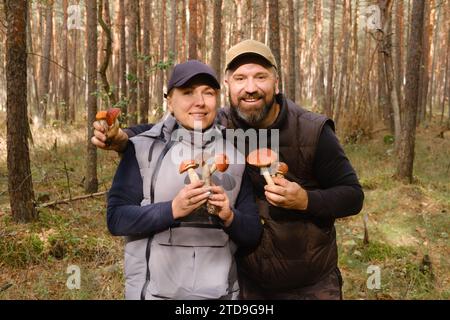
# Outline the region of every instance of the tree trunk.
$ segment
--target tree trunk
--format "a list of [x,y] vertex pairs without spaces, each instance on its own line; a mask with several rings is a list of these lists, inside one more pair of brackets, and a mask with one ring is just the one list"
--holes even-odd
[[221,68],[221,54],[222,32],[222,25],[221,21],[222,15],[222,0],[214,0],[213,17],[213,43],[211,63],[212,68],[214,69],[217,75],[220,84],[222,71]]
[[[76,119],[76,108],[78,92],[77,91],[78,81],[76,77],[72,75],[72,91],[73,97],[72,102],[69,106],[69,111],[70,123],[74,123]],[[71,30],[73,41],[72,40],[73,50],[73,67],[72,65],[73,73],[76,74],[77,72],[78,42],[78,30],[74,29],[72,30]]]
[[[120,30],[120,96],[121,100],[126,99],[128,95],[127,80],[127,60],[126,47],[127,49],[126,40],[126,34],[125,11],[125,0],[119,0],[119,7],[120,13],[118,18],[118,22]],[[124,116],[126,116],[128,111],[127,105],[123,104],[121,109]]]
[[406,74],[405,99],[404,105],[405,109],[404,122],[402,127],[401,140],[399,146],[399,154],[397,166],[396,175],[399,179],[405,179],[411,183],[413,180],[413,172],[414,152],[416,125],[419,99],[420,64],[422,52],[422,44],[424,9],[424,0],[413,0],[410,24],[411,31],[408,41],[407,67]]
[[38,213],[35,209],[34,204],[34,196],[29,156],[28,139],[29,129],[27,111],[27,89],[27,67],[26,27],[28,3],[24,0],[4,0],[4,6],[7,26],[6,35],[6,65],[7,99],[6,103],[7,111],[7,156],[8,178],[8,190],[9,194],[11,211],[13,219],[18,222],[28,222],[38,218]]
[[107,75],[107,71],[109,66],[112,54],[112,41],[111,26],[109,12],[109,0],[98,0],[98,20],[103,32],[102,40],[104,41],[102,44],[102,51],[106,52],[102,56],[102,60],[99,72],[102,80],[102,85],[105,96],[104,102],[108,106],[114,106],[116,103],[114,95],[112,94]]
[[396,8],[395,31],[395,61],[394,67],[395,81],[398,98],[398,103],[400,111],[400,118],[402,113],[403,92],[404,68],[404,39],[403,41],[404,33],[404,5],[403,1],[396,1]]
[[148,115],[150,103],[149,89],[150,79],[150,54],[151,56],[150,47],[150,37],[151,31],[150,24],[145,21],[151,21],[151,3],[148,1],[144,1],[143,14],[143,53],[144,57],[143,66],[144,71],[143,74],[142,85],[142,89],[140,93],[141,100],[139,106],[140,114],[139,119],[139,123],[143,124],[148,123]]
[[269,46],[271,49],[275,58],[276,62],[278,66],[278,71],[277,69],[279,79],[279,83],[278,87],[282,90],[283,86],[282,81],[282,69],[281,60],[280,39],[280,35],[279,12],[279,0],[269,0],[269,29],[270,27],[269,36]]
[[95,146],[90,143],[90,139],[93,135],[93,130],[92,123],[94,122],[97,111],[97,98],[96,94],[97,90],[97,11],[96,0],[86,0],[86,11],[87,19],[86,26],[87,44],[86,59],[88,88],[87,99],[87,148],[86,169],[85,192],[90,193],[97,192],[98,188],[97,169],[97,151]]
[[291,99],[296,100],[296,69],[297,69],[295,61],[296,61],[295,56],[296,49],[295,46],[296,40],[295,42],[296,37],[295,30],[295,21],[294,19],[295,13],[293,0],[288,0],[289,32],[289,41],[288,66],[287,73],[288,71],[287,87],[288,91],[287,92],[287,96]]
[[436,13],[436,19],[435,17],[436,22],[434,34],[433,47],[433,52],[430,51],[431,61],[432,65],[430,71],[430,76],[429,74],[430,81],[428,98],[425,100],[429,103],[424,102],[429,106],[429,121],[433,120],[432,119],[433,113],[433,91],[435,80],[435,73],[436,75],[435,69],[437,61],[440,56],[438,49],[439,46],[438,41],[438,33],[440,25],[440,11],[441,6],[439,6],[435,9]]
[[128,72],[127,76],[128,80],[129,95],[128,96],[128,110],[127,114],[128,120],[128,126],[132,126],[137,124],[137,54],[138,54],[137,47],[137,14],[136,10],[137,0],[128,0],[127,7],[126,23],[128,31],[127,45],[128,51],[127,49],[128,58],[127,56],[128,64]]
[[189,0],[189,53],[188,57],[190,60],[194,59],[198,59],[197,52],[198,37],[197,26],[197,1],[195,0]]
[[324,59],[322,53],[322,37],[323,19],[322,4],[322,0],[315,0],[314,3],[314,23],[315,27],[314,36],[312,47],[310,54],[312,58],[311,61],[311,67],[315,68],[311,70],[311,75],[313,79],[313,90],[312,103],[314,109],[321,108],[323,107],[324,90]]
[[68,15],[67,11],[68,5],[68,0],[63,0],[63,23],[62,30],[63,34],[62,45],[62,65],[64,68],[63,72],[62,95],[62,105],[63,109],[62,116],[62,120],[67,124],[68,118],[69,96],[68,67],[69,69],[68,62],[68,36],[67,23]]
[[243,21],[242,4],[243,0],[234,0],[236,9],[236,22],[235,43],[237,43],[243,40],[243,33],[244,35],[243,26]]
[[[34,108],[30,108],[30,110],[38,110],[39,106],[39,89],[37,80],[38,78],[37,59],[38,58],[34,55],[29,54],[27,58],[28,66],[31,70],[31,74],[34,91]],[[34,40],[31,23],[32,19],[32,8],[32,2],[28,2],[29,7],[27,11],[28,18],[27,19],[27,27],[29,31],[27,33],[27,42],[28,52],[36,53],[33,47]],[[4,73],[3,69],[1,73]],[[3,66],[3,63],[0,64]]]
[[[159,2],[161,6],[160,9],[160,18],[159,25],[160,23],[159,36],[159,61],[164,63],[165,43],[165,29],[164,25],[165,15],[166,10],[165,9],[166,2],[167,1],[163,0]],[[164,77],[164,73],[165,73],[163,69],[157,69],[157,92],[156,90],[157,97],[157,108],[156,113],[158,118],[162,114],[163,106],[163,99]]]
[[434,21],[434,12],[435,0],[429,0],[425,2],[425,12],[423,32],[422,39],[423,42],[422,47],[423,48],[422,55],[421,66],[422,64],[419,92],[419,105],[418,124],[425,120],[426,110],[426,104],[429,84],[431,68],[431,45],[433,29]]
[[332,117],[334,91],[333,88],[334,61],[334,39],[335,17],[335,12],[336,4],[335,0],[331,0],[330,6],[330,19],[329,30],[328,61],[327,84],[327,90],[325,102],[325,113],[328,117]]
[[177,5],[177,0],[171,0],[171,20],[170,18],[171,25],[169,37],[169,56],[174,57],[171,59],[175,62],[173,63],[175,64],[177,60],[177,33],[178,35],[177,28],[177,18],[178,14]]
[[39,120],[41,125],[45,126],[47,121],[47,112],[49,96],[49,83],[50,71],[51,49],[52,45],[53,23],[53,1],[49,1],[46,7],[45,12],[45,26],[45,34],[44,39],[42,43],[42,47],[41,68],[40,73],[41,83],[40,87],[41,91],[39,95],[40,97]]
[[397,87],[394,76],[395,73],[393,63],[391,48],[391,39],[389,35],[391,34],[392,18],[391,12],[393,2],[390,0],[385,3],[385,18],[383,31],[381,35],[382,36],[381,45],[381,51],[383,55],[383,60],[384,74],[386,78],[386,87],[388,95],[389,114],[390,121],[393,125],[393,130],[395,138],[395,151],[398,152],[399,143],[401,136],[401,131],[400,108],[398,102],[398,94]]
[[450,20],[445,20],[447,24],[447,35],[446,52],[445,67],[444,71],[445,75],[441,105],[441,111],[440,122],[442,125],[444,120],[444,116],[446,101],[448,104],[448,117],[447,128],[450,129]]
[[182,0],[182,5],[183,9],[181,11],[181,32],[180,37],[181,35],[181,42],[180,40],[181,46],[181,54],[180,61],[184,61],[187,57],[186,40],[187,37],[186,26],[186,0]]
[[346,89],[347,75],[348,53],[350,37],[350,33],[348,31],[348,24],[349,26],[348,17],[348,9],[349,7],[348,0],[344,0],[343,8],[342,23],[342,41],[341,39],[342,45],[341,44],[342,52],[342,56],[341,54],[342,61],[338,91],[338,97],[334,112],[334,119],[336,127],[338,127],[339,120],[345,93]]

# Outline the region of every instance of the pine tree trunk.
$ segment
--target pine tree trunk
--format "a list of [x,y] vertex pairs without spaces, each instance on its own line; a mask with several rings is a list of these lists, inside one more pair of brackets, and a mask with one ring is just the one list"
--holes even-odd
[[41,125],[45,126],[47,121],[47,112],[49,96],[49,92],[50,64],[52,43],[53,25],[53,1],[49,1],[45,9],[45,34],[44,39],[42,43],[42,47],[41,68],[40,73],[41,83],[40,87],[41,91],[39,95],[40,97],[39,120]]
[[150,24],[145,21],[151,21],[151,3],[148,1],[144,1],[143,14],[143,53],[144,57],[143,66],[144,71],[142,77],[143,75],[142,84],[142,89],[140,92],[140,98],[141,100],[139,105],[140,109],[139,123],[143,124],[148,123],[148,117],[150,102],[149,90],[150,78],[149,72],[150,66],[150,37],[151,31]]
[[170,29],[171,31],[169,35],[169,54],[173,55],[174,64],[176,64],[177,58],[177,33],[178,35],[177,28],[177,19],[178,15],[177,4],[177,0],[171,0],[171,20],[170,18],[171,25]]
[[419,94],[419,106],[418,123],[422,123],[425,119],[426,111],[426,105],[431,69],[431,45],[433,29],[434,21],[434,12],[435,0],[429,0],[425,2],[425,12],[423,33],[422,37],[423,45],[422,58],[421,62],[422,68],[420,83]]
[[68,120],[69,95],[68,69],[69,68],[68,63],[68,36],[67,23],[68,15],[67,11],[68,5],[68,0],[63,0],[63,23],[62,30],[63,34],[62,45],[62,64],[64,68],[63,72],[62,95],[62,107],[63,105],[62,119],[66,124]]
[[[161,0],[160,3],[160,20],[159,22],[160,26],[159,33],[159,61],[162,62],[164,61],[165,45],[165,29],[164,25],[165,15],[166,9],[165,11],[166,0]],[[164,70],[158,68],[157,73],[157,92],[156,90],[157,98],[157,107],[158,109],[156,113],[158,117],[162,114],[163,102],[163,98],[164,76]]]
[[197,26],[197,1],[195,0],[189,0],[189,52],[188,57],[190,60],[194,59],[198,59],[197,52],[198,37]]
[[128,108],[127,112],[128,122],[128,126],[132,126],[137,124],[137,54],[138,54],[137,47],[137,14],[136,10],[137,0],[128,0],[127,7],[126,23],[128,32],[127,44],[127,48],[128,72],[127,79],[128,77]]
[[295,46],[296,40],[295,42],[296,37],[295,32],[295,22],[294,18],[295,14],[293,0],[288,0],[289,32],[289,40],[288,45],[289,43],[288,60],[288,66],[287,73],[288,71],[287,88],[288,88],[287,95],[289,98],[295,100],[296,98],[296,69],[297,69],[295,61],[296,61],[295,56],[296,49]]
[[405,99],[404,105],[405,109],[404,122],[402,127],[401,140],[399,146],[399,154],[396,172],[396,176],[400,179],[404,179],[410,182],[413,182],[413,172],[414,152],[416,125],[419,99],[420,64],[422,52],[422,44],[424,8],[424,0],[413,0],[410,24],[411,31],[408,41],[407,65],[406,74]]
[[[38,72],[37,63],[38,57],[34,56],[36,55],[29,54],[27,60],[28,65],[31,70],[31,75],[33,83],[34,91],[34,108],[30,108],[30,110],[38,110],[39,106],[39,93],[38,80],[37,82],[38,76]],[[27,11],[28,18],[27,19],[27,26],[28,30],[30,30],[27,34],[27,46],[29,52],[36,53],[33,46],[34,40],[33,42],[34,37],[33,35],[31,22],[32,22],[32,8],[32,2],[28,2],[29,7]],[[2,73],[4,73],[3,71],[2,69]],[[2,64],[1,65],[3,66],[3,62]]]
[[330,17],[329,32],[328,55],[328,59],[327,82],[327,90],[324,109],[325,113],[328,117],[332,117],[334,91],[333,88],[334,61],[334,39],[335,17],[335,12],[336,4],[335,0],[331,0],[330,6]]
[[436,13],[436,19],[435,17],[436,22],[434,35],[433,46],[433,53],[430,52],[431,60],[432,65],[430,71],[430,76],[429,92],[426,101],[429,101],[426,103],[429,107],[429,121],[433,120],[432,119],[433,113],[433,92],[435,80],[435,73],[436,75],[435,69],[437,61],[440,56],[438,49],[439,46],[438,41],[438,33],[440,25],[440,5],[435,9]]
[[282,80],[282,69],[281,60],[280,39],[280,35],[279,12],[279,0],[269,0],[269,42],[269,46],[272,51],[278,66],[278,71],[279,82],[278,86],[281,91],[283,87]]
[[396,1],[396,8],[395,31],[395,43],[396,43],[394,47],[395,51],[395,59],[394,70],[396,86],[398,98],[398,103],[400,111],[400,118],[402,113],[403,92],[404,66],[404,39],[403,41],[404,33],[404,1]]
[[27,87],[27,54],[26,37],[27,13],[28,5],[26,0],[4,0],[4,6],[7,26],[6,35],[6,79],[7,85],[6,89],[7,99],[6,103],[7,113],[7,157],[8,179],[8,189],[12,216],[14,221],[21,222],[29,222],[38,218],[38,213],[35,209],[34,204],[34,195],[29,155],[28,138],[29,129],[28,125],[27,106]]
[[[77,91],[78,81],[76,77],[72,76],[72,95],[73,97],[72,102],[69,106],[69,111],[70,123],[74,123],[76,119],[76,109],[78,93]],[[72,40],[73,52],[73,65],[72,67],[73,73],[77,74],[77,61],[78,53],[77,55],[78,49],[78,30],[74,29],[75,30],[71,30],[73,41]]]
[[212,68],[214,69],[217,75],[220,84],[222,71],[221,68],[221,54],[222,32],[222,25],[221,21],[222,13],[222,0],[214,0],[213,17],[213,43],[211,63]]
[[348,17],[348,9],[349,7],[348,0],[344,0],[343,8],[342,23],[342,38],[341,43],[342,53],[341,57],[342,61],[338,91],[337,100],[334,112],[334,119],[336,127],[338,127],[339,120],[343,102],[346,90],[347,76],[348,53],[350,38],[350,34],[348,31],[348,24],[349,26]]
[[180,33],[181,42],[180,40],[181,46],[181,52],[180,61],[184,61],[186,59],[187,55],[187,51],[186,47],[187,43],[186,38],[188,38],[187,36],[186,25],[187,21],[186,20],[186,11],[187,13],[186,6],[186,0],[182,0],[182,5],[183,9],[181,11],[181,35]]
[[[127,60],[126,47],[127,49],[126,40],[126,34],[125,11],[125,0],[119,0],[119,5],[120,13],[118,18],[118,22],[120,30],[120,95],[121,99],[125,99],[128,95],[127,80]],[[126,116],[128,111],[127,105],[123,105],[122,109],[122,113]]]
[[97,11],[96,0],[86,0],[86,11],[87,19],[86,26],[87,44],[86,59],[88,88],[87,97],[87,148],[86,169],[85,192],[90,193],[98,192],[97,165],[97,151],[95,146],[90,143],[90,139],[93,135],[93,130],[92,123],[94,122],[97,111],[97,98],[96,94],[97,90]]

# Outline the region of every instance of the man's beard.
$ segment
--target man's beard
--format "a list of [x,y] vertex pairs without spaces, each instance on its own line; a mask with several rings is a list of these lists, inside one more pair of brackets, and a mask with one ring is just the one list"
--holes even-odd
[[239,105],[239,101],[241,98],[238,99],[238,103],[236,104],[235,105],[232,101],[230,93],[229,96],[229,100],[231,108],[231,112],[232,116],[241,120],[252,126],[256,125],[263,121],[268,114],[275,101],[275,95],[273,95],[272,100],[268,103],[265,104],[263,109],[260,111],[258,110],[249,114],[242,111]]

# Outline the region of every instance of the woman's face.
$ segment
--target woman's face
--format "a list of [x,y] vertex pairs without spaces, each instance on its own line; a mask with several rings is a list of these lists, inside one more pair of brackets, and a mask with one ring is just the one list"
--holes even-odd
[[193,83],[186,87],[178,88],[174,88],[167,97],[168,107],[170,111],[174,116],[185,128],[198,130],[207,128],[212,125],[217,113],[217,99],[219,95],[219,91],[208,85],[199,83]]

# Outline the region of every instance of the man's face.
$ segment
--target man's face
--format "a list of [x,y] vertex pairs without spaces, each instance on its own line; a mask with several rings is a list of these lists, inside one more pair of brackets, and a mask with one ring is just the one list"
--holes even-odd
[[232,110],[236,112],[238,116],[251,125],[255,125],[261,122],[266,116],[274,103],[276,94],[278,94],[278,80],[272,67],[267,68],[260,64],[252,62],[246,62],[241,64],[234,70],[228,72],[225,82],[228,87],[229,100]]

